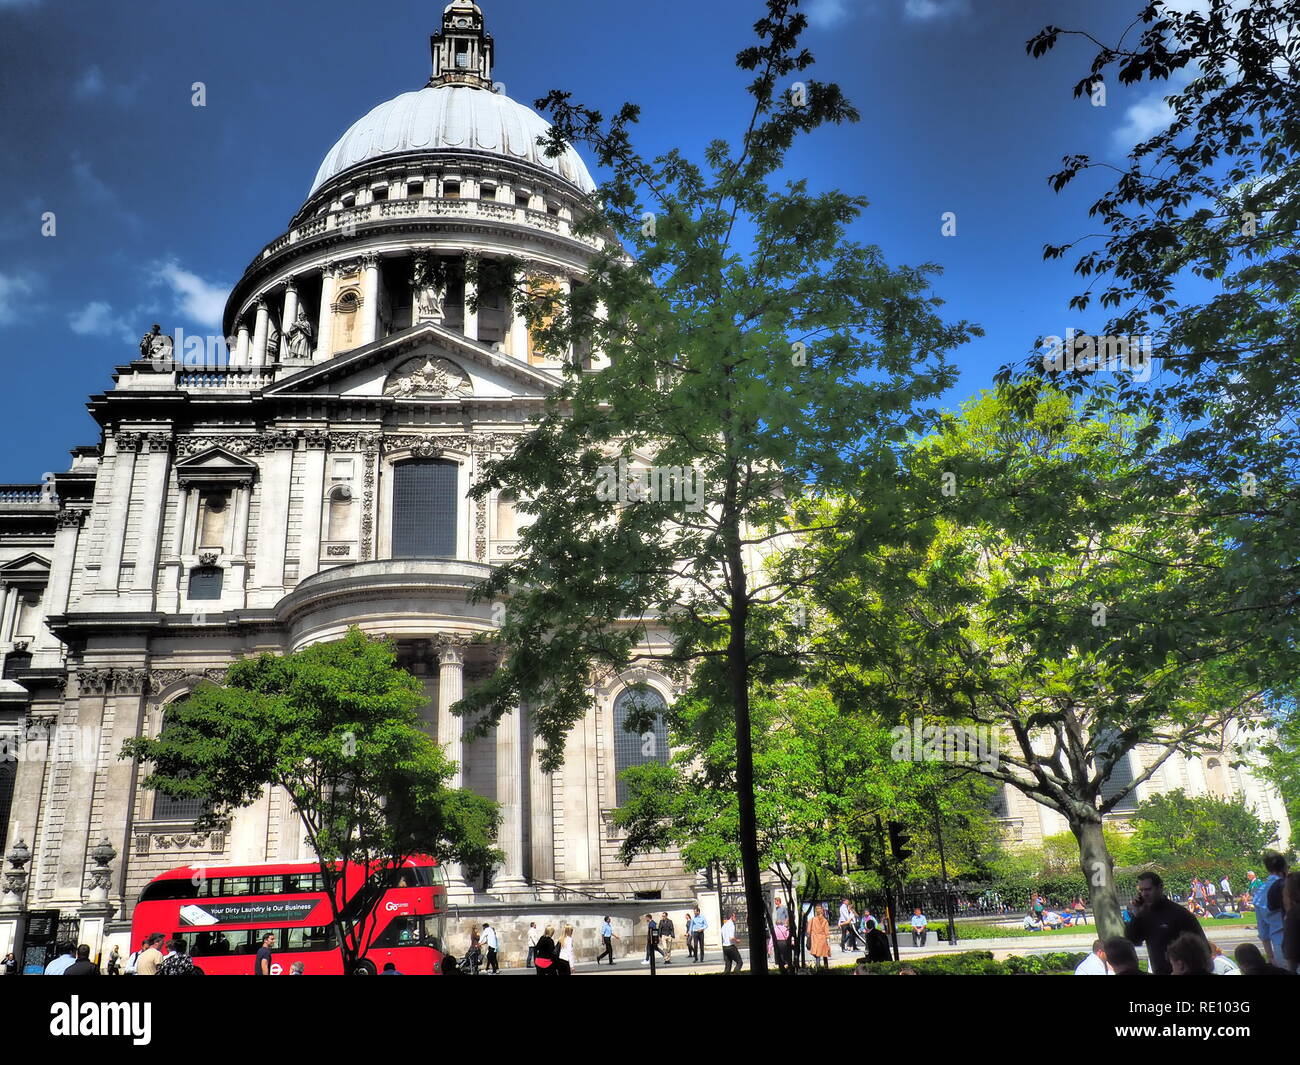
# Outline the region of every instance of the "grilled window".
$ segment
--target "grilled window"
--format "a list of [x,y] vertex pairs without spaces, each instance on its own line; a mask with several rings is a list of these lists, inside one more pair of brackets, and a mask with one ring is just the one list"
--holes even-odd
[[188,595],[189,600],[217,600],[221,598],[224,571],[216,567],[204,567],[191,570],[189,578]]
[[[663,711],[666,707],[662,696],[652,690],[638,691],[628,689],[620,694],[614,704],[616,787],[616,804],[620,806],[627,800],[627,786],[621,775],[629,768],[653,762],[666,763],[669,751],[667,729]],[[644,720],[651,714],[655,715],[648,721]]]
[[458,471],[456,463],[442,460],[413,460],[397,465],[394,470],[392,533],[392,555],[396,558],[410,557],[451,558],[456,554]]

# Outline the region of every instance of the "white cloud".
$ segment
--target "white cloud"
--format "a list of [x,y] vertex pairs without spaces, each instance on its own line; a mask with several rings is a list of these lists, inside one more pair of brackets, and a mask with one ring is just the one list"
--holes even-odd
[[922,21],[934,20],[965,13],[970,10],[968,0],[905,0],[904,9],[905,16],[911,19]]
[[85,336],[108,336],[121,339],[126,343],[132,343],[136,338],[135,332],[125,320],[114,313],[110,304],[103,301],[93,301],[81,310],[68,316],[69,326],[74,333]]
[[97,65],[92,65],[73,86],[73,94],[75,98],[84,100],[102,96],[105,91],[106,87],[102,71]]
[[16,320],[19,315],[19,308],[22,302],[21,298],[32,291],[32,285],[22,277],[0,273],[0,324],[7,324]]
[[224,308],[231,287],[218,283],[214,284],[183,268],[172,259],[160,264],[155,268],[153,282],[169,287],[176,298],[176,311],[194,322],[217,331],[221,328]]
[[829,28],[837,25],[846,20],[848,16],[845,0],[810,0],[806,12],[810,25],[820,28]]

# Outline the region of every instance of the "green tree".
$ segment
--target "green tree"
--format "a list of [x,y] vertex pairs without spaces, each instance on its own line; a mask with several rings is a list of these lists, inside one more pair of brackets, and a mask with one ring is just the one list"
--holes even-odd
[[[787,502],[814,483],[834,489],[875,470],[884,484],[892,473],[891,446],[930,421],[924,405],[954,381],[944,355],[971,331],[941,323],[927,289],[930,268],[891,269],[878,249],[850,242],[846,233],[867,204],[862,196],[810,190],[804,179],[777,184],[790,147],[801,134],[858,117],[836,86],[804,78],[813,58],[798,42],[807,20],[792,0],[769,0],[753,46],[738,55],[740,69],[753,72],[751,121],[734,144],[715,139],[698,164],[675,150],[650,161],[634,150],[630,133],[638,110],[628,104],[611,121],[555,92],[540,104],[554,122],[553,150],[569,143],[588,146],[609,175],[593,202],[586,232],[611,236],[609,249],[568,295],[537,285],[522,305],[544,350],[566,359],[564,377],[547,413],[511,455],[487,468],[474,495],[509,490],[536,519],[524,532],[517,558],[497,570],[480,592],[508,602],[500,637],[511,653],[505,666],[460,704],[471,730],[483,730],[524,701],[535,707],[545,769],[560,764],[564,736],[591,706],[590,670],[619,672],[632,663],[655,663],[685,678],[699,664],[716,662],[736,729],[737,844],[747,895],[755,973],[766,972],[749,693],[758,682],[795,671],[810,652],[789,601],[797,587],[764,569],[763,560],[781,538],[793,535]],[[621,464],[655,470],[655,480],[624,476]]]
[[1264,761],[1255,767],[1265,779],[1277,787],[1283,799],[1291,825],[1290,847],[1300,850],[1300,715],[1297,711],[1295,698],[1291,696],[1275,714],[1274,723],[1277,731],[1270,741],[1262,745]]
[[[166,726],[160,737],[128,740],[121,754],[151,767],[143,785],[176,798],[203,799],[211,808],[203,821],[212,825],[258,800],[266,787],[279,786],[287,791],[320,864],[345,973],[356,973],[383,893],[360,891],[361,883],[348,883],[349,865],[355,863],[379,880],[416,854],[483,867],[501,858],[491,843],[500,819],[495,802],[445,785],[456,768],[423,730],[416,710],[426,701],[418,680],[396,666],[393,646],[351,629],[344,639],[281,656],[266,654],[232,664],[224,685],[204,684],[168,709]],[[362,905],[344,914],[341,904],[354,896]]]
[[[1169,125],[1132,148],[1127,163],[1087,212],[1103,232],[1045,249],[1046,258],[1075,256],[1075,270],[1088,285],[1071,303],[1081,313],[1096,303],[1112,316],[1103,332],[1152,342],[1156,374],[1053,374],[1058,383],[1096,407],[1117,402],[1148,420],[1135,443],[1152,500],[1194,500],[1206,523],[1216,526],[1226,550],[1218,565],[1185,574],[1154,609],[1172,617],[1183,602],[1182,639],[1195,627],[1198,642],[1253,647],[1251,667],[1263,687],[1286,686],[1296,674],[1295,604],[1298,600],[1300,417],[1300,279],[1295,252],[1300,200],[1300,95],[1296,91],[1300,0],[1210,0],[1193,8],[1157,0],[1145,4],[1118,42],[1103,43],[1090,33],[1048,25],[1027,43],[1031,55],[1042,56],[1066,38],[1083,39],[1094,58],[1073,91],[1081,97],[1111,79],[1125,85],[1168,85]],[[1050,180],[1059,192],[1084,175],[1100,176],[1117,170],[1110,162],[1073,153]],[[1029,376],[1042,376],[1042,366],[1030,365]]]
[[[982,722],[1002,737],[998,764],[984,773],[1061,813],[1073,833],[1101,933],[1114,936],[1124,931],[1103,820],[1175,752],[1216,748],[1229,722],[1254,722],[1263,716],[1262,690],[1256,682],[1248,648],[1227,648],[1197,631],[1185,642],[1172,610],[1194,613],[1200,604],[1179,598],[1186,574],[1221,564],[1223,548],[1215,532],[1198,521],[1194,505],[1166,499],[1156,506],[1132,472],[1133,438],[1142,425],[1115,413],[1110,421],[1080,417],[1063,392],[1032,382],[983,396],[912,449],[901,479],[911,487],[909,539],[887,548],[850,555],[834,544],[828,556],[843,565],[833,592],[818,604],[835,621],[825,635],[847,667],[834,682],[842,697],[904,718],[916,708]],[[1140,744],[1157,752],[1124,782],[1116,769]]]
[[1179,789],[1142,801],[1131,818],[1136,830],[1130,843],[1136,862],[1169,866],[1198,863],[1208,870],[1227,870],[1258,861],[1276,836],[1278,824],[1263,821],[1242,798],[1226,800],[1207,795],[1192,797]]
[[[921,842],[932,840],[932,819],[936,814],[950,823],[966,819],[965,840],[989,840],[995,830],[988,803],[992,788],[975,773],[947,763],[893,758],[897,739],[891,727],[868,713],[845,713],[825,689],[791,685],[756,693],[751,702],[759,859],[780,882],[790,906],[794,943],[803,943],[804,915],[796,900],[815,901],[835,880],[830,871],[859,864],[865,843],[870,850],[867,869],[876,873],[883,858],[876,835],[876,819],[904,821],[916,834],[917,854],[907,871],[938,870],[938,856]],[[735,722],[727,703],[694,694],[679,699],[669,714],[675,753],[669,764],[651,763],[625,771],[629,795],[614,820],[627,833],[620,854],[626,862],[639,853],[676,845],[691,867],[737,868],[741,863]],[[950,858],[963,850],[955,835],[944,843]]]

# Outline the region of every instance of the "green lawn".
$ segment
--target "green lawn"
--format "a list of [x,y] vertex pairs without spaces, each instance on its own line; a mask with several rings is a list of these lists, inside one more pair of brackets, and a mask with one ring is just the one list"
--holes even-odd
[[[1055,930],[1031,931],[1018,925],[1005,927],[984,923],[967,923],[958,921],[957,926],[958,941],[971,940],[1013,938],[1030,938],[1041,939],[1072,935],[1095,934],[1095,925],[1091,922]],[[1199,919],[1202,927],[1240,927],[1247,924],[1253,925],[1255,920],[1253,913],[1226,919]],[[946,930],[946,923],[931,922],[931,931]]]

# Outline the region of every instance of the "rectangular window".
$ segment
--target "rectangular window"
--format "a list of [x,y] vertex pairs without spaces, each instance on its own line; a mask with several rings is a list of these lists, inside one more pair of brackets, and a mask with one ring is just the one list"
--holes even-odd
[[20,593],[18,597],[18,615],[16,620],[15,637],[31,639],[35,637],[39,632],[42,596],[39,591],[26,591]]
[[193,569],[190,573],[188,591],[188,599],[195,601],[215,601],[221,598],[224,571],[220,568],[210,567]]
[[521,192],[515,194],[515,206],[521,208],[527,208],[530,206],[531,198],[529,194]]
[[448,181],[444,183],[443,192],[444,198],[452,199],[456,199],[460,198],[461,184],[457,181]]
[[457,538],[458,468],[455,463],[441,460],[414,460],[396,465],[394,472],[392,533],[392,557],[397,558],[455,558]]
[[422,197],[424,194],[424,183],[421,181],[412,181],[407,184],[407,197]]
[[487,201],[495,200],[497,189],[496,185],[489,183],[484,183],[480,185],[480,199]]
[[389,196],[389,190],[386,186],[383,186],[372,189],[372,199],[376,202],[383,202],[388,200]]

